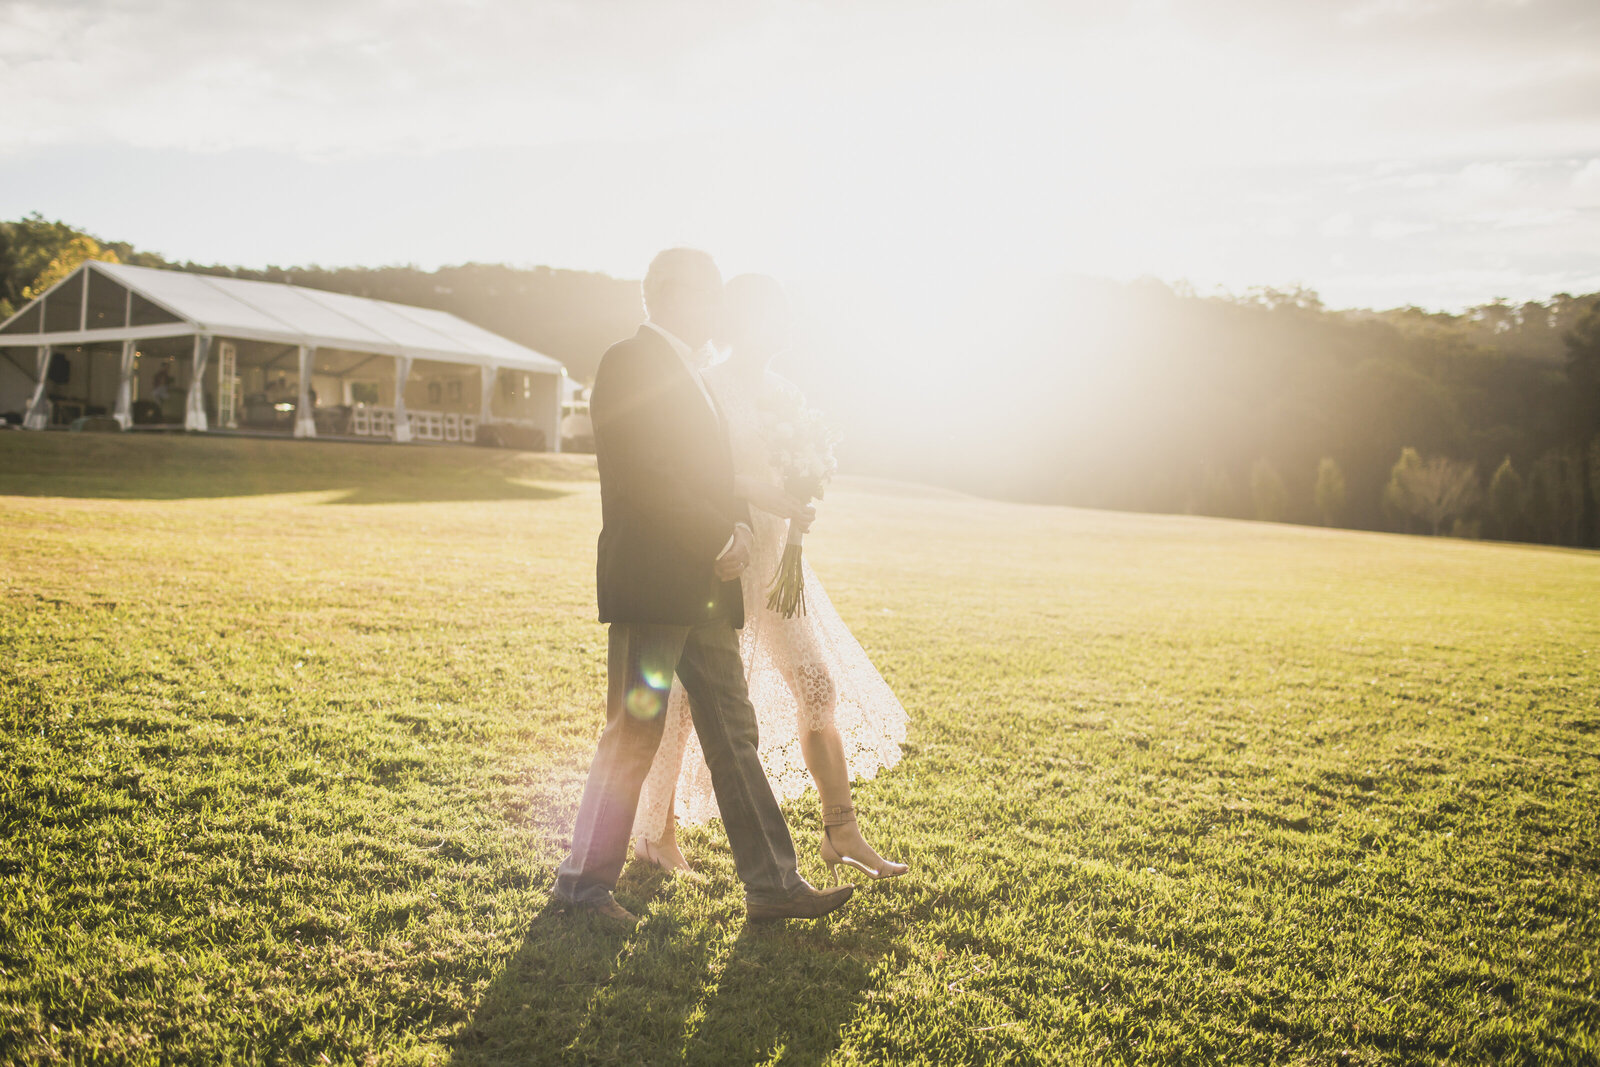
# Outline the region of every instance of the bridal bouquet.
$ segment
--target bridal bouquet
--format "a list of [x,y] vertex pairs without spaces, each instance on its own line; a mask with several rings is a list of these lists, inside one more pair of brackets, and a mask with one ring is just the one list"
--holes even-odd
[[[790,389],[770,390],[762,399],[761,410],[763,435],[770,449],[770,457],[788,495],[805,503],[823,497],[823,487],[837,470],[834,448],[839,438],[837,433],[820,413],[808,407],[798,392]],[[802,564],[803,532],[791,523],[782,557],[769,596],[768,607],[788,618],[805,613]]]

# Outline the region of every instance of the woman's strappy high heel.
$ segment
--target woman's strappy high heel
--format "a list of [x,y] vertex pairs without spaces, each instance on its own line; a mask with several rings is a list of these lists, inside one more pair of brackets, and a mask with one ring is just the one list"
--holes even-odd
[[909,865],[882,859],[880,866],[874,867],[859,859],[840,852],[831,839],[829,831],[832,827],[856,824],[853,806],[848,805],[826,806],[822,809],[823,833],[820,844],[820,854],[830,870],[830,885],[838,882],[837,868],[841,863],[860,872],[872,880],[877,880],[901,876],[909,870]]

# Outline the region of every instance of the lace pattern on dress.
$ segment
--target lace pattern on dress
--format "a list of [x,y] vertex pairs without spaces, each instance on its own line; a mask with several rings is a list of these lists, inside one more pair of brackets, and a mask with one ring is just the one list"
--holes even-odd
[[819,730],[825,727],[831,719],[836,699],[832,678],[826,666],[820,663],[804,663],[785,669],[781,672],[792,693],[796,695],[798,706],[797,728],[802,732]]

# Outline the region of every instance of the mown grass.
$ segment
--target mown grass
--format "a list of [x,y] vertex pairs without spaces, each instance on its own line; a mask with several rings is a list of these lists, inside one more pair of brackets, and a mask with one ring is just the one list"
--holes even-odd
[[[597,491],[586,459],[323,443],[5,434],[0,436],[0,1050],[6,1062],[369,1063],[1594,1063],[1599,1061],[1600,557],[1572,551],[1014,505],[844,481],[830,492],[807,554],[914,719],[905,761],[857,791],[868,834],[915,869],[898,883],[864,887],[841,917],[813,926],[749,927],[719,828],[689,833],[687,850],[713,879],[703,894],[630,866],[618,896],[647,917],[636,934],[616,933],[545,906],[601,718],[604,631],[591,618]],[[806,873],[821,880],[814,797],[788,806]]]

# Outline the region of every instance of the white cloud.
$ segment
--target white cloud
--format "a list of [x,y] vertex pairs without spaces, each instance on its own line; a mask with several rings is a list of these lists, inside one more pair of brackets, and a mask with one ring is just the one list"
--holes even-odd
[[1518,181],[1518,167],[1513,163],[1498,161],[1469,164],[1460,170],[1456,180],[1461,191],[1472,197],[1492,197],[1511,191]]
[[1572,178],[1572,188],[1578,196],[1582,206],[1600,206],[1600,158],[1589,160],[1576,170]]
[[1369,231],[1372,237],[1381,241],[1393,241],[1420,234],[1438,230],[1438,223],[1413,220],[1379,219],[1372,224]]
[[1340,238],[1348,236],[1354,230],[1355,216],[1351,211],[1341,211],[1327,217],[1320,226],[1319,231],[1323,236],[1334,238]]

